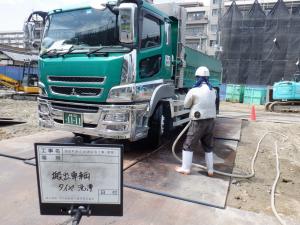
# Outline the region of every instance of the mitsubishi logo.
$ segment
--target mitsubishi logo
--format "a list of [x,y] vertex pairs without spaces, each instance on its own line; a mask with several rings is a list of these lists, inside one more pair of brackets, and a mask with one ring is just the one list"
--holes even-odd
[[75,92],[75,88],[73,88],[71,94],[71,95],[75,96],[73,95],[77,95],[76,90]]

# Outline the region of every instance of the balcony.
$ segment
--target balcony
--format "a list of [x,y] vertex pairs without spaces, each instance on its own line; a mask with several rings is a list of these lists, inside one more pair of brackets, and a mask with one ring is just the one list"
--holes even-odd
[[200,38],[204,39],[202,38],[206,38],[208,37],[208,33],[207,35],[206,30],[200,30],[196,28],[187,28],[187,29],[184,35],[185,37],[185,39],[194,40],[199,40]]
[[208,22],[208,17],[202,17],[204,18],[193,20],[188,20],[187,19],[186,24],[192,25],[193,24],[207,24]]
[[186,40],[195,40],[206,39],[209,37],[205,34],[200,34],[196,36],[197,35],[188,35],[188,33],[185,37]]

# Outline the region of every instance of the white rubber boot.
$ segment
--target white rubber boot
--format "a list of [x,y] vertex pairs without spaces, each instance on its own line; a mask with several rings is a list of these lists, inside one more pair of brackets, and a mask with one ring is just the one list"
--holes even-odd
[[193,156],[193,152],[189,151],[182,151],[182,165],[181,167],[177,167],[176,170],[177,172],[188,175],[191,173],[192,162]]
[[212,177],[214,172],[213,167],[213,153],[211,152],[209,153],[205,153],[205,157],[207,169],[208,176]]

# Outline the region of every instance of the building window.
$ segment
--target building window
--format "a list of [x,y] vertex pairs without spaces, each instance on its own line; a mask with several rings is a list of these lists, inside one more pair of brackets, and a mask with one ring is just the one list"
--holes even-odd
[[195,49],[199,51],[205,51],[206,49],[206,43],[207,39],[205,38],[200,38],[199,41],[191,41],[186,43],[187,46],[191,48]]
[[213,0],[213,4],[218,4],[219,2],[219,0]]
[[218,9],[213,9],[212,12],[212,16],[217,16],[218,14]]
[[211,31],[212,33],[216,33],[217,31],[217,25],[211,25]]
[[210,40],[210,47],[214,47],[216,44],[216,40]]
[[187,42],[187,46],[193,49],[197,49],[199,45],[199,42]]
[[204,33],[205,33],[205,26],[203,25],[199,25],[201,26],[193,27],[187,27],[186,30],[186,34],[189,36],[198,36]]
[[200,20],[204,18],[205,14],[205,11],[200,11],[198,12],[191,12],[187,14],[187,19],[190,21]]
[[160,45],[161,38],[160,35],[160,26],[159,21],[151,18],[145,17],[143,19],[142,37],[141,44],[141,48],[147,48],[154,47]]

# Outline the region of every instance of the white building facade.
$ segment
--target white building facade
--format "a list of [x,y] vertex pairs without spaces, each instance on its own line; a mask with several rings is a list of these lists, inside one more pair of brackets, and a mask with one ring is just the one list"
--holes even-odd
[[222,0],[212,0],[204,5],[202,1],[195,2],[185,1],[178,3],[178,4],[185,8],[187,12],[186,35],[186,45],[194,49],[196,49],[211,56],[215,56],[218,49],[219,39],[219,18],[222,13]]
[[9,46],[14,47],[20,48],[24,48],[24,36],[23,31],[0,31],[0,44]]

